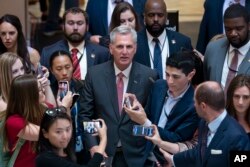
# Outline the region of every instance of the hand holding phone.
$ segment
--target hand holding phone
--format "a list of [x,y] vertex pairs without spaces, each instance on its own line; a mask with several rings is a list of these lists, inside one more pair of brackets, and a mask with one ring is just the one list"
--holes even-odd
[[60,98],[61,101],[65,95],[66,95],[69,90],[69,85],[68,81],[59,81],[58,84],[58,95]]
[[151,126],[134,125],[133,128],[133,135],[136,136],[153,136],[153,127]]
[[83,129],[84,133],[91,134],[97,133],[97,128],[95,127],[101,127],[102,126],[100,121],[84,121],[83,124]]
[[132,107],[131,102],[129,97],[125,97],[124,102],[127,108],[131,109]]

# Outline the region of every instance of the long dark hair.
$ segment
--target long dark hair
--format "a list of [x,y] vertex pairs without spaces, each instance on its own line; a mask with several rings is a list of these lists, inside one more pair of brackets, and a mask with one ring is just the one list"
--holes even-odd
[[[10,23],[12,25],[16,28],[18,34],[17,35],[17,52],[18,56],[20,56],[23,60],[24,68],[26,73],[30,73],[31,71],[31,66],[30,55],[29,55],[27,46],[25,37],[24,36],[22,29],[22,25],[18,17],[14,15],[8,14],[4,14],[0,19],[0,24],[2,24],[4,22]],[[0,54],[7,52],[7,48],[4,45],[1,39],[0,42]]]
[[[228,88],[227,93],[226,110],[227,108],[228,113],[236,119],[237,119],[236,110],[233,103],[233,98],[235,90],[241,87],[246,86],[250,91],[250,76],[243,74],[239,74],[231,81]],[[247,110],[247,114],[245,116],[245,120],[248,124],[249,127],[250,125],[250,105],[249,108]]]
[[[54,148],[56,148],[50,143],[48,139],[44,137],[44,135],[43,131],[48,132],[51,126],[59,119],[63,119],[68,120],[72,125],[72,121],[70,117],[66,112],[66,108],[62,107],[58,108],[59,107],[51,109],[46,110],[44,114],[40,125],[39,138],[37,144],[37,153],[41,153],[46,151],[50,151],[54,152]],[[64,150],[64,151],[72,161],[76,162],[76,159],[73,148],[73,139],[71,139],[69,144],[68,145]]]
[[110,33],[115,27],[117,27],[121,25],[120,21],[120,17],[121,13],[122,13],[128,10],[132,12],[135,18],[135,30],[138,32],[141,28],[139,21],[138,16],[135,10],[131,4],[127,2],[124,2],[117,4],[116,7],[115,7],[111,17],[111,21],[109,29]]
[[[11,86],[10,89],[7,107],[6,112],[6,120],[11,116],[15,114],[22,116],[26,124],[31,123],[35,124],[39,126],[41,121],[44,109],[40,104],[39,101],[39,94],[37,78],[34,76],[30,74],[26,74],[24,75],[18,76],[12,80]],[[4,146],[7,150],[8,146],[8,142],[7,135],[8,134],[4,133]],[[35,150],[35,142],[31,142],[32,144],[32,149]],[[4,129],[6,129],[5,126]]]

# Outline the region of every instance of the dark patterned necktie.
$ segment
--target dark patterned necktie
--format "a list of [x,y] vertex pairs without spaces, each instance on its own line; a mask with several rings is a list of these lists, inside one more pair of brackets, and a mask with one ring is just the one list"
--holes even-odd
[[237,72],[238,61],[238,57],[239,51],[236,49],[234,49],[234,54],[232,59],[231,62],[230,66],[228,68],[229,71],[228,72],[227,79],[225,84],[225,88],[224,91],[226,92],[231,81],[235,76]]
[[154,52],[154,56],[153,60],[154,68],[158,73],[160,78],[162,79],[163,78],[162,65],[162,60],[161,49],[160,47],[158,38],[154,38],[153,40],[155,43]]

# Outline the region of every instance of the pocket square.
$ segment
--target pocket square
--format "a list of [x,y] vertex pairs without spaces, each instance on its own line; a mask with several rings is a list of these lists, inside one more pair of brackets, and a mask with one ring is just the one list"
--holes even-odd
[[219,150],[211,149],[211,154],[215,155],[222,154],[222,150]]

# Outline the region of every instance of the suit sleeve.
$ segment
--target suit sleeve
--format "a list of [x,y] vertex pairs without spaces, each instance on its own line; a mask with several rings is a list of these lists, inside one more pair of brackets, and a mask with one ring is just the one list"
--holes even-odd
[[192,167],[196,166],[197,161],[199,156],[198,149],[199,146],[198,145],[192,149],[182,152],[178,153],[173,156],[173,160],[175,167],[184,167],[182,166],[188,167]]

